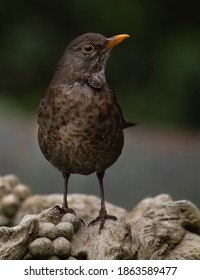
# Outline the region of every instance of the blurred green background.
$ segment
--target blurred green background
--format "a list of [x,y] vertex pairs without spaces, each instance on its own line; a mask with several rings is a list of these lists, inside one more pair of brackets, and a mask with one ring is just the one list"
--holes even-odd
[[[0,48],[0,174],[15,173],[32,186],[35,191],[42,192],[62,191],[62,181],[60,174],[53,170],[43,158],[38,148],[37,143],[36,109],[55,70],[58,62],[67,44],[78,35],[88,32],[98,32],[108,37],[122,33],[128,33],[131,37],[113,50],[107,68],[107,80],[115,91],[127,119],[134,120],[140,122],[141,126],[126,132],[127,142],[122,159],[111,171],[113,177],[107,177],[110,188],[107,199],[126,207],[131,207],[128,194],[121,204],[121,194],[113,196],[116,183],[123,184],[129,176],[130,182],[126,185],[127,193],[131,193],[134,202],[148,195],[154,195],[160,192],[170,192],[176,198],[187,198],[199,203],[200,191],[200,179],[199,175],[200,151],[199,139],[200,117],[200,1],[154,0],[150,1],[132,0],[117,1],[111,0],[82,1],[78,0],[71,1],[23,0],[2,0],[0,14],[0,31],[1,37]],[[90,180],[77,177],[71,181],[75,187],[70,190],[97,194],[97,183],[94,178]],[[137,189],[142,189],[140,194],[133,189],[135,184]],[[44,185],[51,185],[45,189]]]
[[[7,103],[18,106],[23,109],[34,110],[50,80],[56,64],[66,46],[74,37],[87,32],[99,32],[106,36],[111,36],[120,33],[127,33],[131,36],[113,55],[107,69],[107,76],[110,83],[115,88],[122,103],[126,105],[129,115],[136,118],[159,120],[200,128],[200,96],[199,92],[200,86],[200,18],[199,14],[200,8],[200,0],[184,1],[160,0],[144,1],[137,0],[113,1],[98,0],[94,1],[64,1],[32,0],[28,1],[22,0],[1,1],[0,19],[1,25],[0,63],[0,77],[1,111]],[[10,105],[5,109],[10,110]]]

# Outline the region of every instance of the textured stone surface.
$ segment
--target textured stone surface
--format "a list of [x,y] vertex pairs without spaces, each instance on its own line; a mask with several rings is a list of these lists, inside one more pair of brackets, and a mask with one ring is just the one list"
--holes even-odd
[[[160,195],[153,198],[148,198],[143,201],[127,215],[126,219],[130,224],[133,229],[137,229],[137,234],[140,240],[141,246],[138,252],[138,259],[167,259],[172,257],[176,259],[175,255],[181,255],[183,259],[188,259],[189,254],[192,259],[199,259],[199,248],[200,244],[196,246],[197,241],[200,237],[200,211],[190,202],[185,200],[173,202],[169,195]],[[187,234],[195,233],[190,243],[186,242],[187,238]],[[193,250],[193,256],[187,252]],[[179,247],[182,252],[179,254]]]
[[28,186],[20,183],[18,184],[17,185],[13,187],[13,193],[16,194],[17,197],[22,201],[24,200],[31,194],[30,189]]
[[117,221],[107,220],[100,235],[99,232],[99,224],[93,225],[95,226],[86,227],[82,225],[74,236],[72,240],[72,255],[79,259],[91,259],[95,260],[102,259],[127,259],[134,258],[135,253],[136,254],[139,247],[139,243],[137,237],[133,236],[131,230],[130,225],[125,222],[123,218],[119,218]]
[[55,255],[62,258],[68,258],[70,256],[71,246],[70,242],[65,238],[61,236],[61,237],[56,238],[53,242],[53,250]]
[[27,256],[29,243],[33,241],[36,237],[38,232],[39,227],[37,226],[39,225],[38,220],[33,218],[33,219],[26,222],[18,226],[12,228],[4,227],[0,227],[0,259],[12,260],[19,259],[23,259],[26,254]]
[[59,233],[59,235],[60,235],[70,240],[71,239],[72,239],[74,232],[74,225],[69,222],[63,222],[59,223],[56,227]]
[[20,202],[18,198],[15,194],[11,193],[9,194],[4,196],[1,201],[1,210],[2,212],[6,217],[11,218],[15,215],[18,210],[20,206]]
[[[45,209],[59,205],[61,206],[63,201],[63,194],[52,194],[50,195],[34,195],[27,198],[22,205],[19,211],[15,220],[17,225],[22,218],[22,217],[28,214],[38,214]],[[92,195],[76,194],[68,194],[68,203],[70,208],[74,209],[77,215],[81,217],[86,223],[91,221],[95,217],[99,214],[100,200],[98,197]],[[117,215],[124,216],[128,213],[125,209],[107,202],[106,201],[106,205],[108,212],[112,215]],[[72,215],[72,219],[74,219],[74,215]]]
[[70,223],[73,225],[75,231],[79,228],[81,221],[79,217],[74,215],[75,214],[68,213],[64,215],[61,219],[61,223],[69,222]]
[[38,236],[41,237],[46,237],[52,240],[56,238],[58,236],[59,232],[56,226],[57,225],[55,225],[51,223],[39,223],[39,229]]
[[0,226],[12,226],[15,224],[14,221],[16,214],[17,214],[20,207],[24,200],[29,196],[31,192],[29,187],[21,183],[20,182],[19,178],[14,175],[10,174],[5,176],[0,176]]
[[18,177],[12,174],[7,174],[9,175],[4,175],[6,176],[1,177],[3,181],[8,183],[11,187],[11,188],[15,186],[20,183],[20,181]]
[[[11,228],[4,226],[0,227],[0,259],[71,259],[178,259],[195,259],[200,260],[200,212],[198,208],[190,202],[185,200],[179,201],[173,201],[169,195],[165,194],[159,195],[153,198],[146,198],[139,203],[133,210],[128,213],[123,209],[117,206],[107,203],[107,209],[109,213],[117,216],[118,221],[106,220],[104,228],[99,235],[99,223],[89,227],[87,225],[98,213],[100,200],[93,196],[75,194],[70,196],[70,206],[76,211],[76,215],[69,213],[65,214],[61,213],[55,205],[62,203],[62,195],[28,196],[22,203],[18,195],[18,201],[20,201],[21,208],[12,219],[5,215],[5,211],[2,212],[2,208],[9,209],[10,205],[5,207],[4,200],[8,196],[13,199],[18,194],[13,191],[20,183],[15,177],[8,175],[8,181],[0,179],[0,224],[10,224],[10,221],[21,224]],[[85,225],[81,222],[81,218],[85,221]],[[9,186],[8,182],[12,182]],[[44,208],[47,206],[51,208]]]
[[47,238],[45,237],[41,237],[36,239],[32,242],[29,244],[29,248],[30,254],[34,257],[32,258],[40,259],[44,259],[52,256],[53,254],[53,245],[51,241]]

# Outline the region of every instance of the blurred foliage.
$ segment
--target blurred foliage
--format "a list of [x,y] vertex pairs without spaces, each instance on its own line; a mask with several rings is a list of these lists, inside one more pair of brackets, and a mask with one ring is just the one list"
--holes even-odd
[[135,0],[114,1],[98,0],[94,1],[84,0],[69,1],[65,0],[17,0],[2,0],[0,14],[0,34],[1,38],[0,49],[0,110],[11,113],[16,105],[27,110],[35,110],[55,70],[56,65],[66,46],[71,40],[82,33],[91,32],[99,32],[106,36],[110,36],[122,33],[129,33],[131,37],[113,52],[107,68],[107,79],[115,91],[123,108],[128,110],[124,114],[130,118],[138,120],[142,119],[166,122],[173,124],[184,125],[191,127],[200,128],[200,19],[199,15],[200,7],[200,0],[183,1],[171,0],[153,0],[149,1]]

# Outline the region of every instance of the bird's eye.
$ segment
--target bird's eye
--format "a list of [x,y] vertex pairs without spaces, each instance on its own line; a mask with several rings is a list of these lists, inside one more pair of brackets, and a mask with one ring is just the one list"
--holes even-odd
[[83,52],[89,54],[93,52],[94,50],[94,46],[91,44],[87,44],[83,46]]

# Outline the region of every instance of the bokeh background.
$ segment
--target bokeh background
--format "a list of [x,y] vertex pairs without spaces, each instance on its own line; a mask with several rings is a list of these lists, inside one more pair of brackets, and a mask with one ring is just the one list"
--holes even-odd
[[[107,80],[116,93],[126,118],[141,123],[137,127],[126,130],[125,135],[126,139],[124,148],[121,158],[106,172],[105,181],[106,200],[126,208],[130,209],[145,197],[165,193],[171,194],[174,199],[189,199],[200,207],[200,15],[200,1],[157,0],[145,1],[138,0],[110,1],[103,0],[89,1],[73,0],[75,1],[23,0],[2,0],[0,11],[0,175],[15,173],[25,183],[31,186],[33,193],[45,193],[62,192],[63,182],[61,174],[46,161],[40,151],[37,142],[36,108],[47,87],[56,68],[57,63],[68,43],[78,35],[88,32],[98,32],[108,37],[122,33],[128,33],[131,37],[113,50],[107,68]],[[99,195],[98,185],[95,175],[87,176],[73,175],[70,179],[70,192],[86,193]]]

